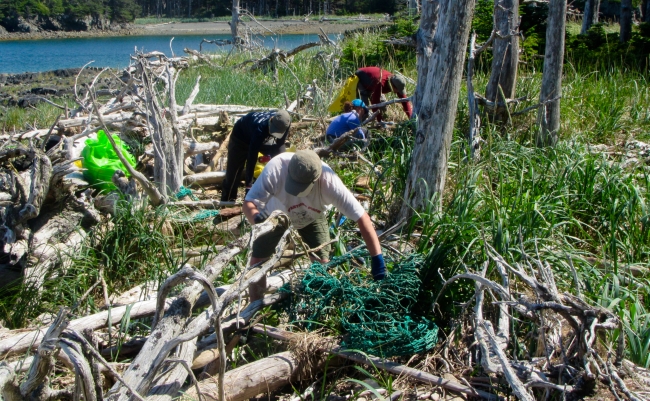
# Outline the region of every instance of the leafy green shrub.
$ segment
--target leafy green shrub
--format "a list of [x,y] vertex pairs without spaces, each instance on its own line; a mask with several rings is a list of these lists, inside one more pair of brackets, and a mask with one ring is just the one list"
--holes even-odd
[[413,36],[417,31],[418,26],[413,18],[399,18],[385,30],[380,30],[374,33],[366,32],[357,32],[346,38],[343,44],[341,62],[343,67],[347,69],[354,70],[360,66],[376,65],[385,67],[389,63],[396,67],[402,67],[408,65],[414,64],[416,56],[414,49],[406,46],[394,46],[383,42],[390,38],[400,38]]

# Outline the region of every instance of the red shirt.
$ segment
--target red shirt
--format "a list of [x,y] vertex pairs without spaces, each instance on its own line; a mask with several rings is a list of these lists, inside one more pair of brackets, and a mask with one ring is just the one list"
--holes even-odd
[[[403,99],[407,97],[405,93],[396,93],[390,83],[390,79],[393,75],[393,74],[378,67],[364,67],[358,69],[355,74],[359,79],[358,87],[359,85],[367,92],[371,92],[370,100],[372,104],[376,104],[381,103],[381,94],[384,93],[394,92],[398,97]],[[408,117],[411,118],[412,114],[412,106],[409,102],[400,103]],[[381,117],[377,119],[381,122]]]

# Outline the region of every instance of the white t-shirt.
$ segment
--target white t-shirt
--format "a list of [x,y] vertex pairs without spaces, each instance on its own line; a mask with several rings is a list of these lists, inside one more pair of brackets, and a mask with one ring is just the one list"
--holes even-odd
[[275,210],[279,210],[287,214],[295,228],[303,228],[325,214],[329,205],[333,205],[347,217],[355,222],[365,214],[365,210],[330,167],[322,162],[322,174],[315,184],[311,192],[305,197],[292,196],[285,191],[285,182],[288,175],[289,161],[295,153],[283,153],[274,157],[266,166],[244,200],[254,202],[262,214],[267,216]]

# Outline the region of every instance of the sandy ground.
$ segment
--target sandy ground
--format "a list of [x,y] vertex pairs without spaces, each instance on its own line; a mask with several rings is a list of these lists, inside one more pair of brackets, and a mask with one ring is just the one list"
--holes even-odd
[[[300,20],[260,20],[258,24],[252,21],[245,22],[245,26],[250,28],[256,33],[266,33],[271,34],[271,31],[276,34],[313,34],[320,33],[320,29],[329,34],[343,33],[348,30],[356,29],[362,27],[376,25],[378,21],[369,22],[341,21],[324,22],[310,21],[306,23]],[[231,34],[230,25],[225,21],[219,21],[215,22],[185,23],[169,23],[150,25],[146,25],[143,30],[145,35],[187,35],[194,34],[198,35],[203,34],[207,35],[212,34]],[[264,27],[260,26],[261,23]]]

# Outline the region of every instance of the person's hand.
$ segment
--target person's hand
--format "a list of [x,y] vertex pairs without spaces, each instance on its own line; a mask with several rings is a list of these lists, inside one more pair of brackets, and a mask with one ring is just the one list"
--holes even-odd
[[254,224],[259,224],[265,221],[265,219],[262,215],[261,213],[257,213],[253,216]]
[[372,257],[371,260],[371,272],[374,280],[377,281],[384,279],[386,273],[386,269],[385,262],[381,253],[377,255]]

